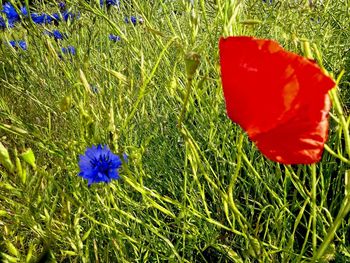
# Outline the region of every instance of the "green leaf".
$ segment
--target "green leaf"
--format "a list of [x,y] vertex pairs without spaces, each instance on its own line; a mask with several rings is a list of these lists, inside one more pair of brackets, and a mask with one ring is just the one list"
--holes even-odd
[[8,215],[7,211],[3,210],[0,210],[0,217]]
[[19,156],[27,163],[33,167],[33,169],[36,169],[35,158],[35,156],[31,148],[28,149]]
[[9,241],[6,241],[6,246],[8,250],[13,256],[18,257],[20,256],[20,254],[16,247]]
[[81,240],[84,241],[88,238],[93,228],[92,226],[83,236]]
[[243,260],[238,253],[237,253],[230,247],[226,245],[222,244],[216,244],[218,245],[214,245],[213,247],[218,250],[222,253],[224,254],[232,260],[233,262],[237,263],[241,263],[245,262]]
[[261,250],[259,241],[255,238],[250,238],[249,241],[248,254],[255,258],[256,258],[261,254]]
[[10,173],[13,173],[14,171],[14,166],[10,158],[8,151],[0,141],[0,164],[4,166]]

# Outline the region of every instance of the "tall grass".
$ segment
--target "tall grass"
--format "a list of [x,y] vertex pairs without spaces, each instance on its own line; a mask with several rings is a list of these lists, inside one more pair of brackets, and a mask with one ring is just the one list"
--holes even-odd
[[[349,202],[349,146],[345,143],[349,132],[349,27],[349,4],[345,1],[318,1],[312,7],[305,1],[277,1],[272,4],[256,1],[194,1],[194,7],[187,1],[121,1],[121,8],[102,9],[85,1],[66,2],[73,12],[80,11],[80,19],[56,26],[69,35],[68,39],[57,42],[42,34],[44,27],[27,22],[22,26],[0,32],[0,136],[3,147],[0,151],[0,251],[3,262],[152,262],[350,262],[350,223],[347,208]],[[241,129],[227,118],[222,94],[218,58],[218,38],[230,32],[235,35],[248,35],[276,39],[289,50],[302,54],[307,40],[316,58],[336,78],[345,70],[336,90],[332,90],[333,106],[330,135],[322,161],[316,165],[284,166],[267,160],[260,154]],[[91,144],[107,144],[116,154],[128,154],[128,161],[120,171],[122,178],[109,184],[97,184],[90,187],[78,174],[78,158]],[[11,49],[5,42],[13,38],[28,40],[28,51]],[[132,15],[143,18],[144,24],[126,24],[123,17]],[[74,45],[78,51],[75,56],[61,54],[60,47]],[[54,11],[58,8],[51,3],[38,5],[39,10]],[[110,33],[121,36],[121,42],[114,43],[107,38]],[[92,91],[90,84],[95,86],[99,92]],[[57,28],[50,24],[47,29]]]

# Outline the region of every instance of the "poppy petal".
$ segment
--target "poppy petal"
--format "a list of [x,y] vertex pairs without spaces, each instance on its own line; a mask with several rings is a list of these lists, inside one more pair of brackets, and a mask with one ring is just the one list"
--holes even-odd
[[330,107],[330,101],[328,95],[328,91],[335,86],[335,82],[323,73],[321,69],[313,62],[301,56],[285,50],[276,42],[272,40],[258,39],[250,37],[230,37],[220,39],[219,47],[220,53],[221,75],[228,116],[246,131],[251,140],[255,142],[260,151],[271,160],[286,164],[313,163],[320,160],[325,142],[328,134],[328,115]]

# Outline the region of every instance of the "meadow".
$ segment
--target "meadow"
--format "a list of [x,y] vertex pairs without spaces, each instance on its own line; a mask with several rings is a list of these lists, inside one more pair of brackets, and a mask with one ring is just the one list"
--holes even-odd
[[[120,0],[119,4],[107,6],[97,1],[67,1],[64,7],[53,1],[39,1],[34,5],[25,0],[29,14],[21,13],[19,22],[10,27],[5,12],[1,14],[6,24],[0,31],[0,262],[306,262],[350,262],[350,88],[350,1],[311,1],[206,0],[158,0]],[[329,134],[321,162],[310,165],[284,165],[269,160],[263,156],[241,128],[227,117],[221,82],[218,43],[228,33],[236,36],[243,35],[277,40],[285,49],[301,55],[310,55],[336,80],[337,85],[330,93],[332,101]],[[106,145],[122,159],[118,180],[90,185],[80,175],[79,159],[93,145]],[[44,14],[61,14],[55,18],[39,17]],[[26,45],[9,44],[13,41],[25,41]],[[20,14],[22,5],[17,3],[16,9]]]

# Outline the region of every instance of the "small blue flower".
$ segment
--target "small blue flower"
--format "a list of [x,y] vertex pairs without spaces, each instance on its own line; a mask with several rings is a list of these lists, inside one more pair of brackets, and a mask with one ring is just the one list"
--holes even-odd
[[[79,162],[80,173],[78,175],[88,180],[88,186],[94,183],[104,182],[109,183],[113,179],[119,179],[120,177],[118,171],[118,169],[122,166],[122,162],[119,156],[116,155],[111,152],[107,145],[103,146],[99,144],[98,146],[93,145],[91,148],[87,148],[84,155],[80,155]],[[123,157],[126,159],[126,156]]]
[[72,20],[77,19],[80,17],[80,14],[75,14],[71,12],[64,10],[60,13],[53,13],[52,15],[48,14],[41,14],[33,13],[32,12],[31,17],[34,23],[39,24],[49,24],[52,22],[54,22],[56,24],[63,20],[64,21]]
[[125,17],[124,19],[125,23],[130,23],[130,22],[134,25],[136,25],[138,23],[142,24],[144,22],[142,18],[140,18],[142,17],[138,18],[134,16],[130,16],[130,19],[129,17]]
[[109,38],[110,40],[116,42],[121,40],[120,36],[115,35],[111,34],[110,33]]
[[76,50],[74,46],[69,46],[66,48],[67,47],[62,47],[61,50],[63,54],[69,54],[74,55],[76,54]]
[[24,6],[23,5],[20,9],[22,15],[26,17],[28,16],[28,11],[26,7]]
[[129,17],[125,17],[124,19],[125,23],[130,23],[130,22],[134,25],[138,24],[137,23],[137,18],[135,16],[131,16],[129,19]]
[[100,0],[100,7],[103,7],[105,3],[107,7],[112,6],[119,6],[120,2],[119,4],[119,0],[105,0],[107,1],[103,0]]
[[6,3],[3,5],[3,9],[2,12],[5,13],[6,16],[8,20],[18,21],[20,19],[19,15],[16,10],[14,6],[10,3]]
[[54,29],[52,33],[54,38],[56,39],[60,39],[61,40],[65,38],[66,37],[64,33],[63,35],[60,31],[56,30],[55,31]]
[[44,23],[44,16],[40,15],[36,13],[31,13],[31,18],[33,22],[37,24],[40,24]]
[[23,50],[27,50],[27,43],[25,41],[21,40],[19,41],[18,42],[19,47]]
[[59,13],[53,13],[51,17],[52,17],[52,19],[56,21],[60,21],[61,19],[61,17]]
[[61,14],[64,21],[73,20],[75,20],[73,19],[77,16],[73,13],[68,11],[63,11]]
[[66,5],[65,1],[59,1],[58,6],[61,11],[64,11],[66,9]]
[[53,19],[50,15],[46,14],[43,14],[31,13],[31,17],[34,23],[39,24],[49,24],[51,23]]
[[67,35],[62,33],[58,30],[54,30],[51,32],[46,30],[45,32],[44,30],[44,34],[48,35],[48,36],[52,37],[56,40],[62,40],[68,37],[67,36]]
[[21,48],[23,50],[27,50],[27,45],[25,41],[21,40],[18,41],[12,40],[10,41],[9,42],[9,43],[13,48],[18,49],[16,48]]
[[10,42],[9,40],[9,44],[13,47],[15,48],[17,46],[17,42],[15,40],[11,40]]

